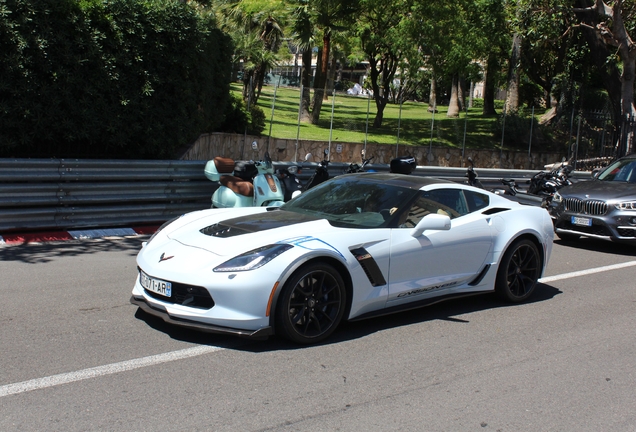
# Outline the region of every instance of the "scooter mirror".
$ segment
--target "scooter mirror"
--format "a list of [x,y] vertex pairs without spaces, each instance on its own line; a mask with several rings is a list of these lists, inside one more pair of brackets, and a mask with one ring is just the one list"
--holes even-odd
[[253,141],[251,145],[252,149],[254,150],[258,150],[258,143],[255,141]]
[[329,150],[327,149],[325,149],[324,152],[325,157],[329,155]]
[[311,153],[307,153],[304,160],[307,161],[311,159],[312,158],[312,154]]
[[365,151],[363,148],[361,151],[361,156],[364,157],[365,155]]

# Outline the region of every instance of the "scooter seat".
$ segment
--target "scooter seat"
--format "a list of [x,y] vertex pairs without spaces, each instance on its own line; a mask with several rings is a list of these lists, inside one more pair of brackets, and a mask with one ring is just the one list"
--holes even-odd
[[229,158],[221,157],[218,156],[214,158],[214,163],[218,172],[221,173],[232,173],[234,170],[235,161],[233,159]]
[[219,181],[221,185],[226,187],[236,193],[240,195],[254,197],[254,187],[252,183],[244,180],[238,177],[230,175],[225,175],[220,177]]

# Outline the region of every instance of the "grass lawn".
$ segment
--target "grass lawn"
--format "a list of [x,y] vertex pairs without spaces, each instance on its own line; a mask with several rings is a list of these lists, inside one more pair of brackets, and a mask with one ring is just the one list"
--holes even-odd
[[[323,102],[319,124],[302,123],[298,126],[299,89],[295,88],[277,87],[275,98],[275,104],[271,126],[271,136],[277,138],[294,139],[307,140],[328,141],[337,142],[364,142],[368,116],[367,143],[392,144],[408,145],[463,148],[465,135],[465,148],[499,148],[500,142],[493,135],[492,130],[497,116],[484,117],[481,108],[470,108],[467,114],[463,111],[459,118],[447,118],[447,106],[437,106],[438,111],[434,116],[428,112],[426,103],[404,102],[400,111],[400,104],[388,104],[385,109],[382,127],[378,129],[371,128],[376,112],[375,102],[364,97],[336,93],[335,102],[332,97]],[[266,126],[263,135],[269,135],[275,86],[264,86],[257,105],[265,112]],[[241,89],[240,84],[233,84],[233,91],[240,93]],[[333,106],[333,126],[331,115]]]

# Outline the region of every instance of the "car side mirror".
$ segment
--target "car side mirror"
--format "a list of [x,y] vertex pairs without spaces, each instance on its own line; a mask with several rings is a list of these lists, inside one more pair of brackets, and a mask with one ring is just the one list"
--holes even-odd
[[451,226],[451,220],[449,216],[445,215],[432,213],[427,215],[421,219],[418,223],[413,229],[410,234],[412,237],[416,238],[422,235],[425,230],[450,230]]

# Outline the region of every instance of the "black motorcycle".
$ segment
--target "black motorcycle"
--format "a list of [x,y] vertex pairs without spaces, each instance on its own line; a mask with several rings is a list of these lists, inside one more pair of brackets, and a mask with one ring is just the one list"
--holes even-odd
[[328,173],[329,160],[328,159],[329,151],[325,149],[323,159],[318,165],[314,173],[302,189],[303,192],[329,179],[329,171]]
[[474,163],[471,157],[468,157],[468,163],[469,163],[465,177],[467,177],[467,184],[471,186],[476,187],[483,189],[484,189],[483,185],[482,184],[478,179],[478,175],[477,174],[474,170]]
[[364,158],[365,154],[365,150],[362,150],[361,154],[362,158],[362,162],[361,165],[356,163],[351,163],[345,173],[356,173],[363,172],[365,171],[365,167],[374,159],[374,155],[369,158]]
[[529,204],[540,205],[547,208],[556,192],[563,187],[571,184],[570,175],[573,170],[573,166],[562,161],[561,165],[549,171],[541,171],[535,174],[530,180],[526,181],[529,187],[525,190],[520,188],[514,179],[500,179],[501,183],[508,187],[504,194],[516,197],[520,201],[527,201]]

